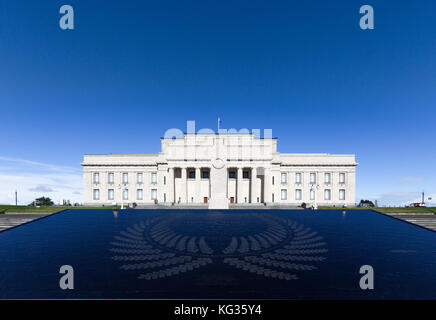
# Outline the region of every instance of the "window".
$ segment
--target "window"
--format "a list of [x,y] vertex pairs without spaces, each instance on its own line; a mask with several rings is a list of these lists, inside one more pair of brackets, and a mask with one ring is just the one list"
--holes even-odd
[[311,184],[315,184],[316,182],[316,173],[310,173],[310,182]]
[[108,189],[108,200],[114,200],[114,189]]
[[236,172],[234,171],[229,171],[229,179],[236,179]]
[[310,200],[315,200],[315,191],[316,190],[312,189],[310,191]]
[[243,171],[243,179],[249,179],[249,171]]
[[94,189],[93,192],[93,200],[99,200],[100,198],[100,193],[99,189]]
[[203,171],[202,174],[202,179],[209,179],[209,171]]
[[189,171],[188,174],[188,178],[191,179],[195,179],[195,171]]
[[331,200],[331,190],[329,189],[325,189],[324,194],[324,200]]
[[155,172],[154,171],[151,175],[151,183],[155,184],[156,182],[157,184],[157,173]]
[[295,180],[295,181],[297,184],[301,184],[302,180],[302,174],[300,173],[296,173]]
[[128,189],[124,189],[123,192],[123,200],[128,200]]
[[287,200],[287,191],[286,189],[282,189],[281,192],[281,200]]
[[143,200],[143,189],[137,189],[137,200]]
[[345,183],[345,173],[339,173],[339,183]]
[[98,184],[99,182],[99,173],[93,173],[93,183]]
[[339,200],[345,200],[345,191],[344,189],[340,189],[339,192]]
[[108,173],[108,182],[109,184],[113,184],[114,182],[114,173]]
[[281,173],[281,182],[282,184],[286,184],[287,182],[287,173]]
[[272,185],[274,185],[274,176],[272,176]]
[[302,198],[302,190],[300,189],[296,189],[295,192],[295,199],[297,200],[301,200]]
[[330,184],[331,182],[331,174],[329,173],[325,173],[324,176],[324,180],[325,184]]
[[122,182],[123,184],[127,184],[128,182],[128,173],[123,173],[122,176]]
[[143,173],[137,173],[137,182],[138,184],[142,184],[143,182]]
[[164,176],[164,185],[166,185],[166,176]]
[[157,200],[157,189],[152,189],[151,192],[151,199],[153,200]]

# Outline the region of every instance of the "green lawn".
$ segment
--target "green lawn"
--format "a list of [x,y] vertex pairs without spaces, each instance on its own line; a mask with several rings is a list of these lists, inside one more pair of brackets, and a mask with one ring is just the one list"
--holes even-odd
[[382,207],[378,208],[374,208],[374,210],[384,213],[409,213],[413,214],[424,213],[436,213],[436,207],[410,207],[412,208],[406,207],[401,208],[395,207]]
[[[375,207],[374,210],[377,211],[384,213],[408,213],[412,214],[427,213],[436,213],[436,207],[383,207]],[[332,207],[320,206],[319,209],[337,209],[335,210],[342,209],[339,207]],[[349,208],[352,209],[361,210],[370,209],[368,208],[364,208],[356,207],[354,208]]]
[[[75,210],[88,209],[119,209],[119,207],[108,206],[102,207],[74,207],[52,206],[37,207],[29,206],[0,205],[0,212],[4,211],[9,212],[46,212],[53,213],[58,212],[62,210],[69,209]],[[427,213],[436,213],[436,207],[430,207],[426,208],[420,207],[415,208],[397,207],[378,207],[372,209],[384,213],[408,213],[412,214]],[[319,209],[331,209],[340,210],[342,207],[334,207],[320,206]],[[364,210],[369,208],[362,208],[357,207],[353,208],[348,208],[355,210]]]
[[53,206],[44,206],[40,207],[26,206],[3,205],[0,205],[0,212],[4,211],[9,212],[21,212],[25,213],[30,212],[46,212],[53,213],[58,212],[62,210],[69,209],[77,210],[84,209],[113,209],[117,208],[118,209],[119,207],[106,206],[106,207],[75,207]]

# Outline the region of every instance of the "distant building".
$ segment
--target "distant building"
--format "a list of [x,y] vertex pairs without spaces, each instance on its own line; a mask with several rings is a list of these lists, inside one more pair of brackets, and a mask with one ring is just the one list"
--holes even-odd
[[161,138],[161,152],[154,154],[125,154],[85,155],[83,163],[84,191],[85,205],[107,205],[124,203],[149,204],[155,203],[171,205],[176,204],[208,204],[209,208],[226,208],[228,204],[261,205],[300,205],[304,202],[309,206],[316,201],[318,205],[355,206],[355,172],[357,164],[354,155],[306,154],[277,153],[277,138],[260,139],[251,134],[185,134],[182,139]]

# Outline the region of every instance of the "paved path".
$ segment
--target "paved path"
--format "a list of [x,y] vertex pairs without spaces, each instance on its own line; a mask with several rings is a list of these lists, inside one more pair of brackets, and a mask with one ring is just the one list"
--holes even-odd
[[436,215],[396,215],[392,214],[394,217],[405,220],[412,223],[431,229],[435,231],[436,231]]
[[2,231],[15,226],[28,222],[47,215],[51,213],[7,213],[5,214],[0,214],[0,231]]

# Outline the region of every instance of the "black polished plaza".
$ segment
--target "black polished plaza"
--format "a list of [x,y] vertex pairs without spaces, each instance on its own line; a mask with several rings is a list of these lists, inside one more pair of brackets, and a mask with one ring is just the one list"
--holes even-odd
[[[171,210],[68,210],[0,233],[0,298],[7,299],[210,299],[436,299],[436,232],[369,210]],[[359,271],[362,265],[370,265],[374,271],[374,290],[362,290],[359,285],[360,277]],[[59,285],[60,276],[59,270],[65,264],[74,268],[74,290],[62,290]]]

